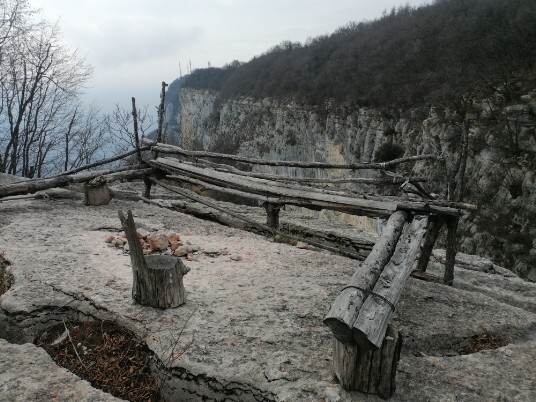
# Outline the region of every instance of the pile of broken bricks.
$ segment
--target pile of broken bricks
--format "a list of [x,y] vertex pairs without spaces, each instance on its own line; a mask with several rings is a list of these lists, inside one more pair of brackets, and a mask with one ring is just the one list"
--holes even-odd
[[[139,241],[142,246],[144,255],[153,254],[173,255],[177,257],[184,257],[191,261],[196,261],[201,254],[214,258],[221,255],[230,256],[230,260],[240,261],[241,257],[235,254],[231,254],[226,248],[222,249],[203,249],[198,245],[192,244],[188,241],[182,241],[178,233],[171,231],[161,231],[151,232],[142,228],[136,229]],[[129,245],[125,234],[123,231],[116,234],[110,234],[106,236],[105,242],[116,248],[123,249],[125,252],[129,253]]]

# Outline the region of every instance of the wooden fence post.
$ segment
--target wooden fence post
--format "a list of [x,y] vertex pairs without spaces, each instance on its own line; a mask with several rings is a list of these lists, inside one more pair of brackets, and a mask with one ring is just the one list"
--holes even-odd
[[396,386],[395,379],[397,366],[399,361],[402,344],[402,335],[390,324],[387,329],[386,335],[379,349],[375,350],[353,344],[347,345],[333,338],[333,369],[342,387],[346,390],[353,390],[371,394],[378,395],[386,400],[394,394]]
[[436,241],[439,234],[440,230],[443,225],[444,221],[444,217],[441,215],[430,215],[428,225],[427,231],[424,238],[421,249],[421,255],[419,259],[418,264],[416,269],[421,272],[425,272]]
[[267,215],[267,225],[275,230],[279,230],[279,215],[281,206],[273,203],[269,202],[265,203],[265,208]]
[[453,285],[454,275],[455,258],[457,251],[457,240],[456,233],[458,225],[459,220],[458,216],[452,216],[446,217],[447,233],[447,241],[446,256],[445,265],[444,284],[451,286]]

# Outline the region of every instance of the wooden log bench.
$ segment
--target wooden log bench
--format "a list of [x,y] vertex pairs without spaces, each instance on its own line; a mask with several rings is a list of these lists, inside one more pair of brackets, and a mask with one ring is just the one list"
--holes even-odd
[[131,211],[128,210],[126,219],[122,211],[118,211],[119,218],[121,222],[127,238],[129,246],[133,273],[133,279],[132,296],[135,302],[142,305],[166,309],[180,306],[186,302],[186,293],[183,282],[183,276],[191,270],[183,263],[181,259],[173,256],[159,255],[152,255],[144,256],[142,247],[138,237],[135,225]]
[[342,387],[348,390],[355,390],[370,394],[376,394],[385,399],[389,398],[395,391],[395,376],[402,343],[402,337],[394,326],[390,325],[394,310],[413,268],[417,265],[422,254],[423,240],[431,241],[425,235],[430,228],[428,216],[411,215],[404,211],[396,211],[387,221],[380,237],[367,258],[335,300],[325,318],[324,323],[331,328],[334,336],[333,356],[333,369]]

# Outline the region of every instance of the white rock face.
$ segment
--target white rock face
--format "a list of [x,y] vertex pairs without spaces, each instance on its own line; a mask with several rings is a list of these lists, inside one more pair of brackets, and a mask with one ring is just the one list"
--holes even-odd
[[[429,177],[431,191],[446,194],[446,175],[454,176],[457,170],[461,154],[461,137],[464,126],[468,128],[468,156],[465,173],[466,188],[464,200],[479,205],[479,213],[466,215],[460,226],[461,250],[470,254],[488,256],[527,279],[536,280],[536,124],[536,90],[519,98],[519,104],[503,108],[492,101],[484,100],[470,104],[464,116],[449,110],[433,107],[404,110],[381,110],[369,108],[347,109],[327,105],[323,110],[300,106],[290,101],[268,99],[260,100],[245,98],[221,102],[213,91],[183,89],[180,95],[181,111],[179,117],[182,133],[182,146],[188,149],[203,149],[269,159],[347,163],[372,161],[375,153],[382,144],[391,141],[403,147],[406,155],[429,154],[443,155],[445,163],[418,162],[412,169],[413,173]],[[257,170],[289,175],[316,177],[327,176],[327,172],[311,169],[257,167]],[[361,170],[362,177],[372,174]],[[338,176],[344,173],[337,171],[330,174]]]

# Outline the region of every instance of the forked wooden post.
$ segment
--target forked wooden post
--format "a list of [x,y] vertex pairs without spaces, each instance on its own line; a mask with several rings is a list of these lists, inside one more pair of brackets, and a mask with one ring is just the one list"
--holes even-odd
[[153,307],[162,308],[170,308],[177,307],[186,302],[186,294],[183,283],[183,276],[190,271],[180,259],[172,256],[158,255],[149,256],[145,257],[136,230],[135,225],[131,211],[128,210],[126,219],[121,211],[117,211],[129,244],[133,275],[132,297],[136,303]]

